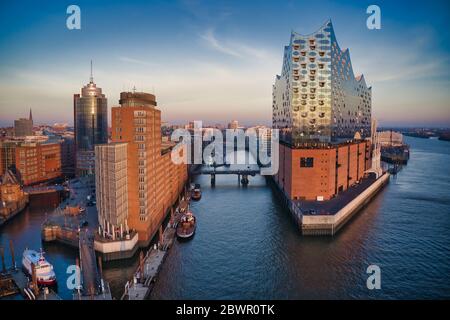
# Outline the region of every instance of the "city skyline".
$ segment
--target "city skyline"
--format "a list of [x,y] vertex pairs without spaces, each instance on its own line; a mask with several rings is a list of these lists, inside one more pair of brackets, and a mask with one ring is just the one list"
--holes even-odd
[[[439,0],[427,3],[412,1],[374,3],[360,0],[284,0],[154,0],[54,2],[33,3],[28,1],[0,4],[0,303],[13,300],[148,301],[150,317],[159,309],[168,315],[220,318],[274,316],[278,318],[299,310],[299,300],[409,300],[450,299],[450,179],[448,167],[450,160],[450,39],[445,32],[450,16],[450,2]],[[154,300],[176,300],[168,307]]]
[[[67,17],[65,4],[45,3],[28,11],[27,3],[2,4],[0,40],[1,75],[0,126],[10,126],[19,115],[24,115],[33,107],[35,124],[66,122],[72,125],[72,96],[89,77],[89,60],[94,60],[94,74],[96,81],[110,100],[110,107],[118,105],[119,93],[133,89],[157,94],[164,114],[163,120],[173,123],[184,123],[190,120],[202,120],[209,123],[228,122],[234,118],[245,124],[271,124],[271,93],[274,74],[279,74],[281,69],[279,58],[288,39],[286,34],[292,30],[305,34],[311,33],[331,17],[342,49],[349,47],[355,75],[364,73],[373,89],[373,115],[382,126],[450,126],[448,107],[450,95],[447,89],[449,82],[449,38],[439,34],[448,18],[448,6],[445,2],[429,3],[426,7],[381,3],[382,30],[368,30],[366,24],[368,3],[330,3],[326,1],[318,5],[300,1],[285,3],[265,2],[256,6],[249,2],[235,3],[185,1],[144,4],[137,1],[126,5],[118,3],[106,7],[81,1],[81,30],[68,30],[64,24]],[[139,13],[132,9],[139,4]]]

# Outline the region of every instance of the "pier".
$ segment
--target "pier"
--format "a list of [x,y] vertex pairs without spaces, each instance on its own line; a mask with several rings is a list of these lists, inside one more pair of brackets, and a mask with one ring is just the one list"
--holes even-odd
[[73,300],[112,300],[112,298],[108,283],[103,280],[102,273],[102,265],[101,258],[97,259],[99,264],[97,267],[96,259],[96,255],[94,247],[94,234],[87,228],[82,228],[79,233],[79,249],[81,273],[81,286],[73,296]]
[[126,283],[124,292],[120,300],[145,300],[150,294],[159,272],[168,253],[176,238],[176,227],[183,213],[188,211],[190,198],[186,192],[185,197],[180,202],[176,210],[172,209],[169,223],[163,233],[162,226],[160,227],[158,244],[156,244],[148,250],[144,257],[142,250],[139,259],[139,265],[132,279]]
[[13,296],[21,294],[24,299],[31,300],[62,300],[55,291],[47,287],[40,288],[37,283],[37,280],[34,266],[32,263],[33,273],[30,279],[21,269],[17,267],[15,258],[14,247],[12,240],[10,240],[11,262],[11,266],[7,269],[4,257],[4,248],[0,246],[0,253],[2,264],[2,268],[0,271],[0,299],[6,297]]
[[310,236],[332,236],[338,232],[350,219],[375,197],[378,193],[389,181],[390,174],[386,172],[377,179],[370,175],[362,180],[360,183],[342,192],[336,197],[330,200],[324,201],[313,201],[291,200],[287,194],[278,186],[274,179],[270,179],[278,193],[294,219],[303,235]]

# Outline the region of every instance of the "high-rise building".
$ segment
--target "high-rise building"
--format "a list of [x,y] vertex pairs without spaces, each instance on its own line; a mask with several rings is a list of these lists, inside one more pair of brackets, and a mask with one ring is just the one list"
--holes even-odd
[[99,210],[98,213],[98,219],[101,229],[103,237],[109,236],[113,239],[120,238],[129,232],[128,225],[128,206],[127,161],[127,143],[110,143],[106,144],[96,145],[95,149],[96,159],[96,169],[95,173],[96,179],[96,197]]
[[107,110],[107,98],[102,92],[101,88],[97,87],[93,80],[92,71],[92,64],[90,82],[81,89],[81,94],[74,94],[74,115],[75,137],[76,169],[76,175],[81,176],[94,173],[95,162],[94,149],[94,145],[107,143],[108,139]]
[[[140,244],[144,246],[148,244],[157,231],[170,207],[175,203],[187,180],[187,166],[183,164],[176,164],[171,161],[171,153],[173,146],[171,142],[162,143],[161,130],[161,111],[156,108],[157,103],[154,95],[141,92],[121,92],[120,97],[120,107],[111,108],[112,116],[112,126],[111,139],[113,143],[126,143],[127,157],[127,208],[128,212],[127,225],[130,230],[137,231]],[[97,198],[103,198],[101,192],[106,189],[99,184],[107,183],[101,179],[97,179]],[[97,164],[101,166],[103,171],[108,162],[98,160]],[[101,205],[98,201],[99,212],[103,212]],[[105,147],[101,146],[96,151],[100,152]],[[113,148],[120,148],[118,144]],[[96,157],[100,157],[99,153]]]
[[62,172],[64,177],[69,178],[73,177],[75,173],[75,146],[74,135],[65,133],[60,136],[61,148],[61,160]]
[[32,112],[30,107],[30,112],[29,117],[28,119],[24,118],[20,118],[20,119],[14,121],[14,135],[17,137],[32,136],[33,134],[33,125]]
[[354,138],[355,134],[363,138],[370,136],[371,130],[371,87],[367,87],[364,76],[355,77],[353,71],[348,48],[342,51],[337,42],[331,21],[327,21],[320,29],[310,35],[301,35],[292,31],[289,44],[284,47],[284,54],[281,74],[277,75],[273,89],[273,127],[280,129],[280,139],[292,145],[308,144],[312,142],[337,142]]
[[291,200],[328,200],[359,182],[366,174],[371,167],[371,141],[366,138],[371,136],[371,88],[367,86],[363,76],[355,77],[353,72],[348,49],[341,50],[336,40],[331,21],[327,21],[318,31],[308,35],[301,35],[292,31],[289,45],[285,46],[281,76],[277,75],[273,89],[273,128],[280,129],[279,170],[273,179]]

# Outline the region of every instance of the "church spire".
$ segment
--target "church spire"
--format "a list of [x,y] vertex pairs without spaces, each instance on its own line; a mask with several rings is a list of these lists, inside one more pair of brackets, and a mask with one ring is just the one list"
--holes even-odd
[[29,116],[29,120],[33,121],[31,120],[33,120],[32,115],[32,109],[30,108]]

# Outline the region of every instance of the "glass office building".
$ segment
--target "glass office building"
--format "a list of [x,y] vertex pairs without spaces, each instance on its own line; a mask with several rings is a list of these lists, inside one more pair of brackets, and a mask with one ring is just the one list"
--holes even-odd
[[331,21],[327,21],[320,29],[310,35],[301,35],[292,31],[289,45],[285,46],[281,75],[277,75],[273,89],[273,127],[280,129],[280,139],[293,146],[301,146],[313,143],[322,143],[326,144],[340,142],[358,137],[364,138],[371,135],[371,87],[367,87],[363,76],[354,76],[348,49],[341,50],[336,39]]
[[96,144],[103,144],[108,142],[107,109],[107,98],[102,93],[102,89],[96,86],[91,75],[90,82],[81,89],[81,94],[74,94],[74,113],[75,135],[76,167],[76,172],[77,176],[82,176],[88,174],[94,174],[95,160],[94,150]]

